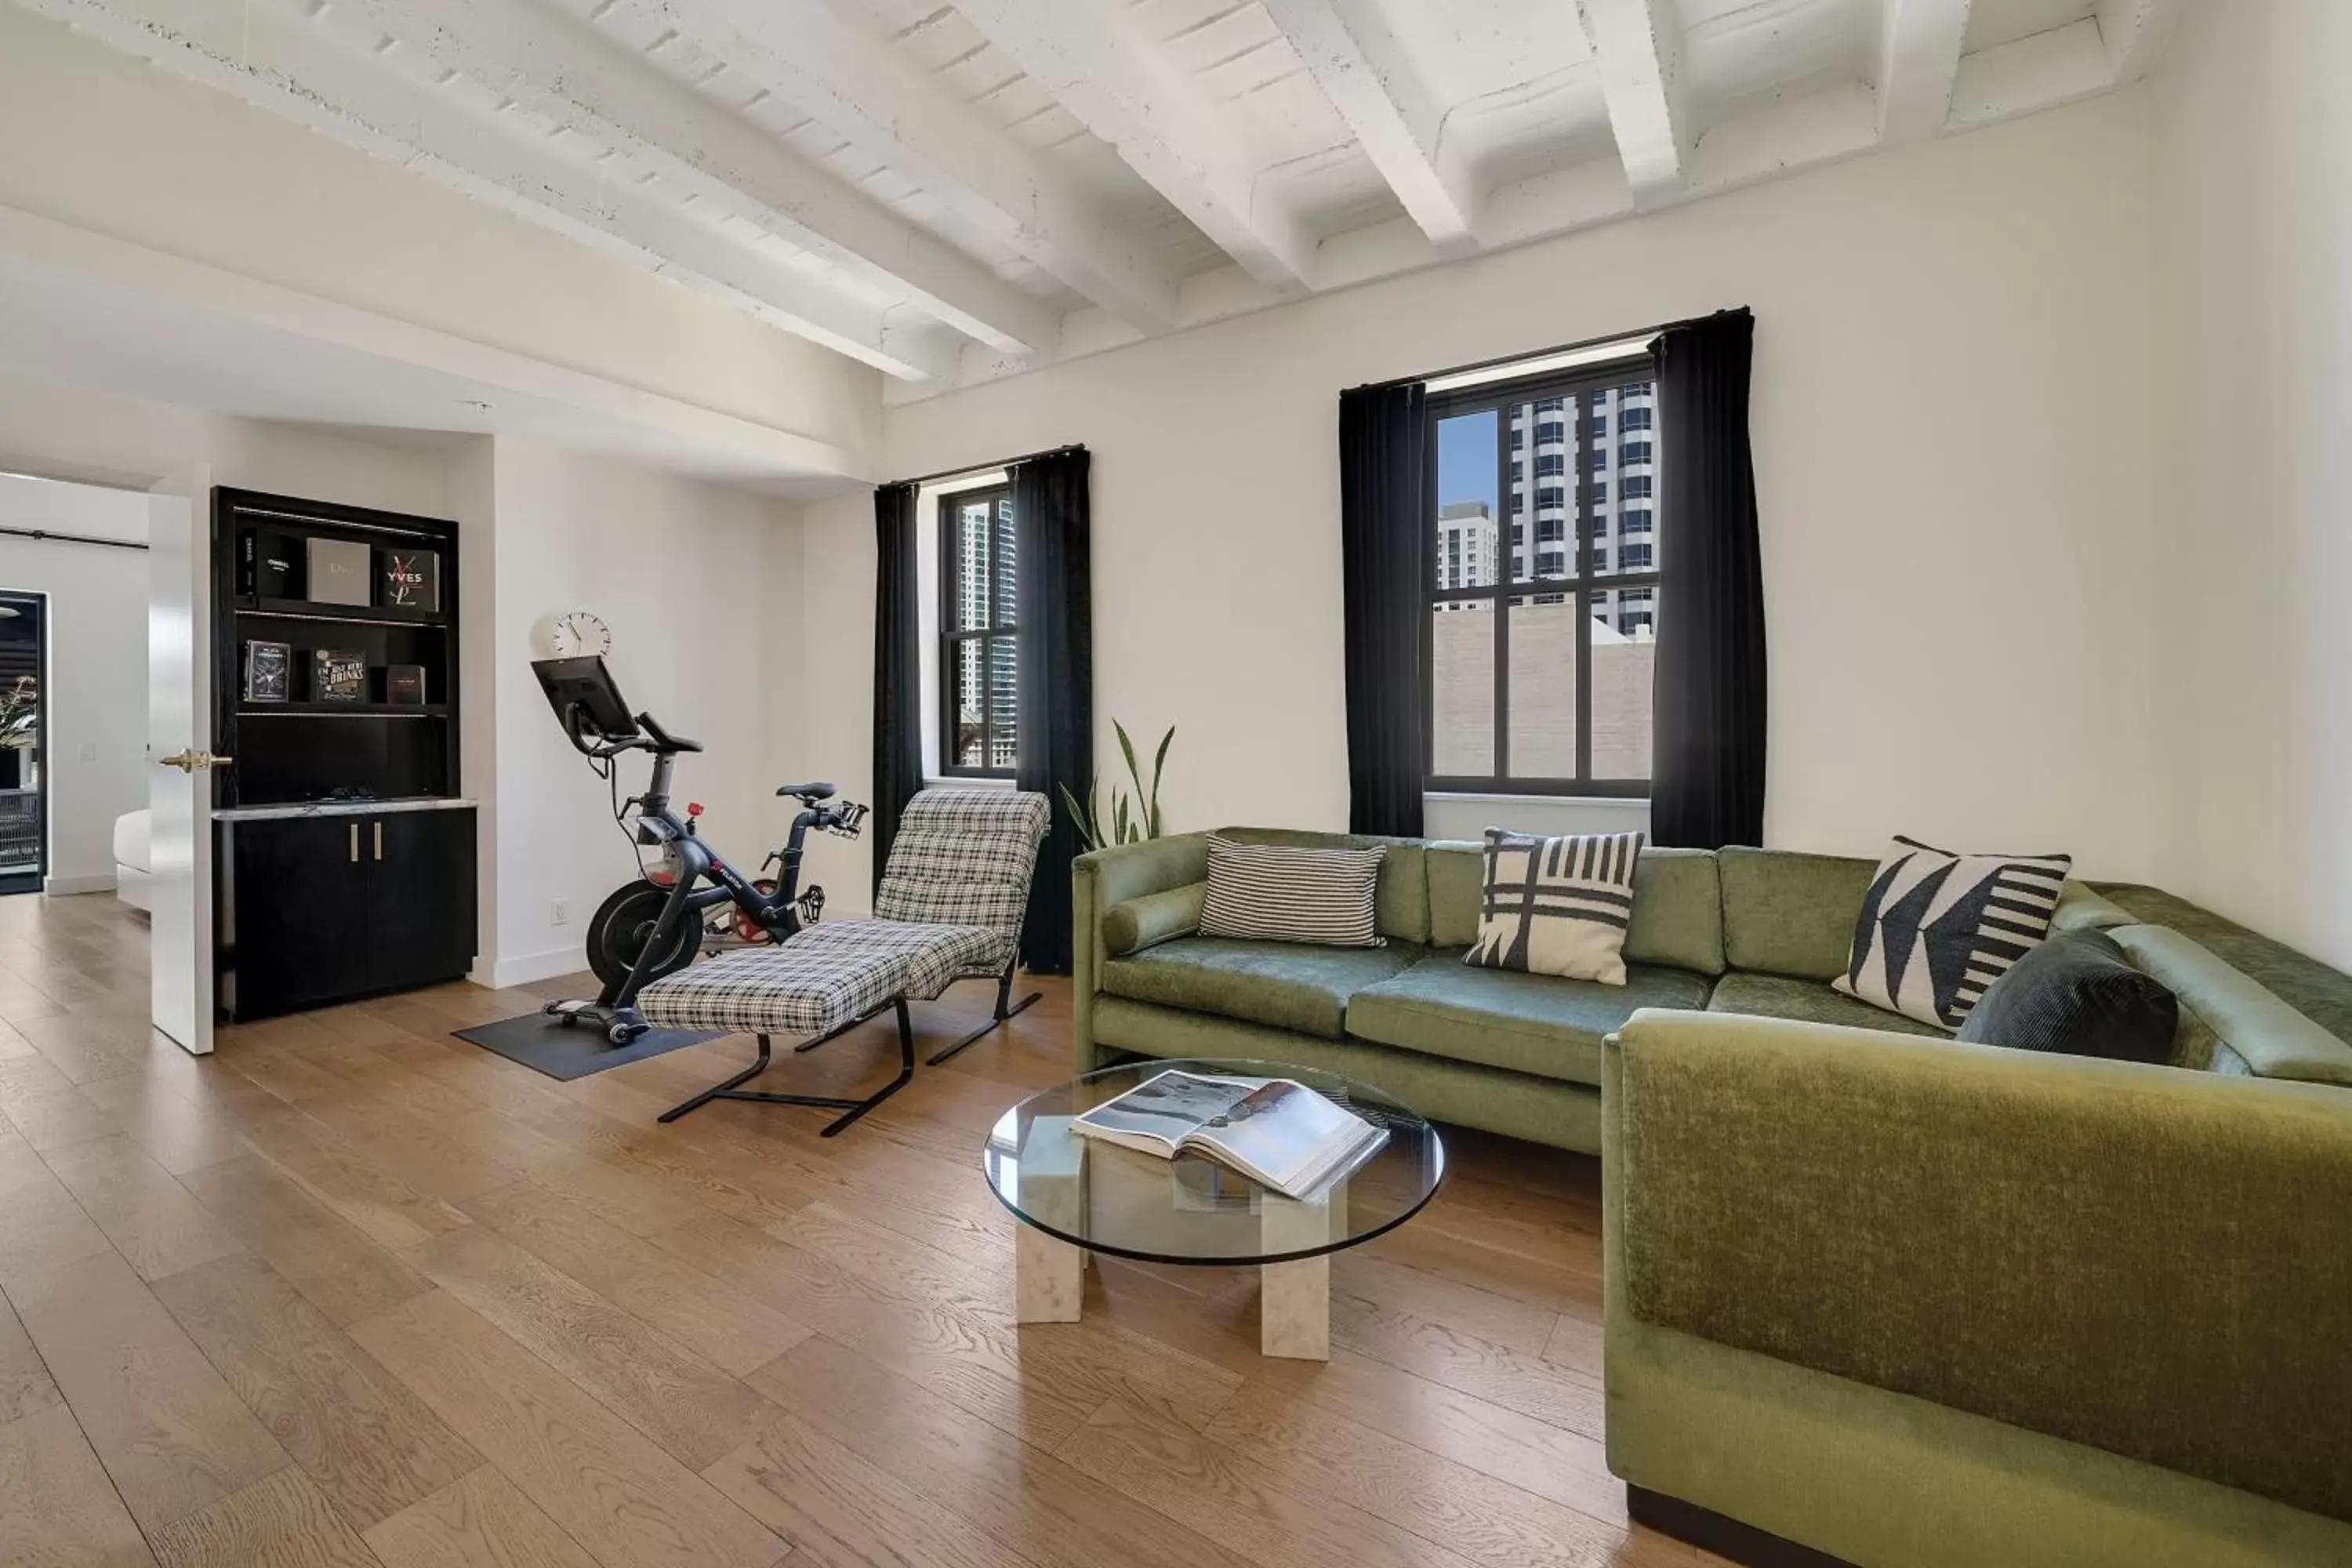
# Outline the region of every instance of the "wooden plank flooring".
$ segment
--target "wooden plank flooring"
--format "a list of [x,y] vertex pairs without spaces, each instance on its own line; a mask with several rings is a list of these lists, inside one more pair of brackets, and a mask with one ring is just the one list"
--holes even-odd
[[[1251,1274],[1106,1263],[1089,1272],[1085,1321],[1024,1329],[1012,1322],[1012,1226],[978,1175],[977,1141],[1006,1104],[1068,1070],[1067,984],[1006,1029],[917,1081],[841,1140],[820,1140],[818,1113],[719,1103],[670,1128],[653,1115],[749,1058],[737,1037],[560,1084],[451,1037],[450,1030],[535,1007],[540,997],[462,985],[223,1031],[215,1055],[199,1062],[146,1030],[146,925],[110,897],[0,899],[0,1563],[479,1568],[1690,1568],[1720,1561],[1631,1525],[1601,1450],[1599,1173],[1594,1161],[1465,1131],[1453,1136],[1450,1187],[1411,1225],[1333,1262],[1333,1360],[1327,1365],[1262,1359]],[[860,1089],[896,1064],[886,1030],[872,1028],[776,1069],[814,1093]],[[927,1035],[960,1033],[989,1000],[980,985],[918,1012]]]

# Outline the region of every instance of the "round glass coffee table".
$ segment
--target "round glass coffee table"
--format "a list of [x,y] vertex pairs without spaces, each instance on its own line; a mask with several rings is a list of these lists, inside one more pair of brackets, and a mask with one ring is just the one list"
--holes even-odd
[[[1424,1207],[1443,1182],[1445,1154],[1437,1131],[1419,1115],[1377,1089],[1326,1072],[1241,1059],[1145,1060],[1097,1070],[1032,1096],[1007,1110],[990,1131],[982,1160],[990,1187],[1017,1219],[1017,1320],[1023,1323],[1078,1321],[1089,1252],[1163,1264],[1261,1268],[1263,1354],[1328,1360],[1329,1333],[1328,1256],[1391,1231]],[[1073,1119],[1171,1068],[1212,1076],[1291,1079],[1388,1130],[1387,1141],[1345,1175],[1303,1201],[1292,1200],[1211,1159],[1187,1154],[1170,1161],[1076,1134]]]

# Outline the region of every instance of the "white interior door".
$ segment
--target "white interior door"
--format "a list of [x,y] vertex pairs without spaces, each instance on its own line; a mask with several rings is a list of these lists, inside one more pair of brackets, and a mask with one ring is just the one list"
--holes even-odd
[[211,481],[209,469],[199,466],[170,476],[150,491],[149,761],[152,847],[152,1003],[153,1026],[194,1055],[213,1049],[215,962],[211,806]]

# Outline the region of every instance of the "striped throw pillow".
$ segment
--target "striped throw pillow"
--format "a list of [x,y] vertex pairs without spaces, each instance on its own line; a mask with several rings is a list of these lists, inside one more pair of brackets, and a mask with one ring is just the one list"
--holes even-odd
[[2072,861],[2069,856],[1957,855],[1897,835],[1876,871],[1858,917],[1848,972],[1832,981],[1833,990],[1921,1022],[1958,1030],[1991,984],[2044,938]]
[[1486,829],[1485,871],[1477,940],[1463,961],[1474,966],[1510,969],[1622,985],[1628,980],[1622,952],[1633,903],[1633,879],[1644,836],[1641,832],[1546,837],[1491,827]]
[[1324,848],[1244,843],[1213,835],[1209,838],[1208,873],[1199,927],[1202,935],[1345,946],[1385,946],[1376,929],[1375,895],[1384,847]]

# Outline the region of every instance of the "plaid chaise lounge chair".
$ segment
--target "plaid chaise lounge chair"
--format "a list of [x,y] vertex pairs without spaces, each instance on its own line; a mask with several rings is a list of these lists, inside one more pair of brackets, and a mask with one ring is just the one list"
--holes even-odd
[[[751,1066],[660,1116],[667,1123],[717,1098],[844,1110],[823,1131],[834,1136],[910,1080],[914,1064],[909,1001],[935,999],[959,979],[993,978],[999,985],[991,1020],[927,1058],[940,1064],[1038,999],[1035,992],[1013,1003],[1011,992],[1038,847],[1048,828],[1050,808],[1044,795],[995,789],[940,788],[917,793],[902,818],[875,900],[875,919],[811,925],[779,945],[751,947],[692,967],[646,986],[637,996],[638,1011],[657,1028],[755,1033],[759,1049]],[[863,1099],[757,1092],[740,1087],[772,1065],[772,1035],[807,1035],[797,1051],[812,1050],[887,1010],[896,1009],[901,1070],[888,1085]]]

